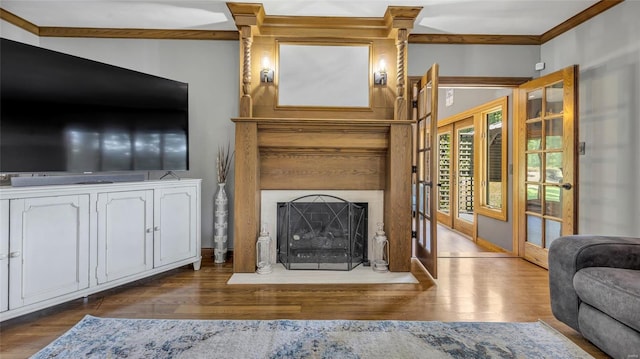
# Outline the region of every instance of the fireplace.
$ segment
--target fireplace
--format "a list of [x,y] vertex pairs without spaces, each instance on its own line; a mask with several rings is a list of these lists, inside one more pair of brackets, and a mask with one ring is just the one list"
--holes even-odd
[[[369,119],[253,118],[233,118],[236,125],[235,148],[234,224],[233,230],[234,259],[233,264],[235,273],[251,273],[256,271],[256,240],[262,227],[266,227],[272,238],[271,263],[276,263],[277,202],[285,202],[304,195],[318,193],[334,195],[352,202],[369,202],[369,235],[375,233],[377,223],[383,222],[389,243],[389,271],[410,271],[412,250],[411,229],[411,131],[412,121]],[[369,191],[376,193],[374,202],[353,197]],[[284,193],[285,198],[279,198],[273,202],[271,192]],[[368,253],[373,253],[370,239]],[[333,193],[342,191],[345,195]],[[302,191],[311,193],[297,194]]]
[[355,203],[335,196],[314,194],[297,198],[288,202],[277,202],[277,260],[289,269],[346,270],[350,270],[367,260],[368,203]]
[[272,238],[270,251],[271,255],[271,263],[282,265],[277,255],[277,234],[279,230],[278,218],[278,204],[293,201],[298,198],[310,196],[312,198],[319,193],[323,195],[336,197],[360,205],[367,204],[367,212],[366,243],[366,252],[369,260],[373,249],[373,242],[371,238],[375,232],[377,223],[383,222],[384,209],[384,192],[379,190],[339,190],[321,189],[319,190],[262,190],[260,197],[261,204],[260,219],[262,227],[266,228]]

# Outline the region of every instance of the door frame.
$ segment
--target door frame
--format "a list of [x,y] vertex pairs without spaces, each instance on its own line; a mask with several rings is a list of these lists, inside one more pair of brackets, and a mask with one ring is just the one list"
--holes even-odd
[[[507,88],[516,89],[522,84],[533,79],[530,77],[506,77],[484,76],[438,76],[438,83],[439,87],[445,86],[454,88],[458,87],[462,88],[475,87]],[[408,88],[414,88],[414,85],[419,84],[423,76],[408,76]],[[515,255],[518,255],[518,239],[516,235],[513,235],[513,251]],[[416,108],[412,106],[407,106],[408,118],[414,118],[413,114]],[[436,248],[436,257],[437,255],[437,246]],[[514,174],[514,182],[515,180],[515,172]],[[513,202],[515,203],[515,197]]]

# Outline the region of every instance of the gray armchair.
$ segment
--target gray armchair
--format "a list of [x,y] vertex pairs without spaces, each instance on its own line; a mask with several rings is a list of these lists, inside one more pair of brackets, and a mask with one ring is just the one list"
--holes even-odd
[[640,238],[611,237],[601,236],[576,235],[562,237],[553,241],[549,249],[549,277],[552,312],[556,318],[579,332],[587,339],[609,355],[615,358],[640,358]]

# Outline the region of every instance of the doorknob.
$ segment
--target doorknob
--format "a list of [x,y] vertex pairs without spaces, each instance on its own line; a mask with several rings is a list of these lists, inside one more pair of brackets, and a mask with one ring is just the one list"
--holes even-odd
[[569,183],[565,183],[561,185],[562,188],[566,190],[570,190],[572,187],[573,186]]

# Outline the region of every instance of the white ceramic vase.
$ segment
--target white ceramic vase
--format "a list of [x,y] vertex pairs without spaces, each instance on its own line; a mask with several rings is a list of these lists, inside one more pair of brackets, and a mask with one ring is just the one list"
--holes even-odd
[[218,183],[219,188],[215,197],[215,209],[214,214],[215,218],[214,223],[214,263],[223,263],[226,261],[227,253],[227,241],[228,219],[228,198],[225,189],[225,183]]

